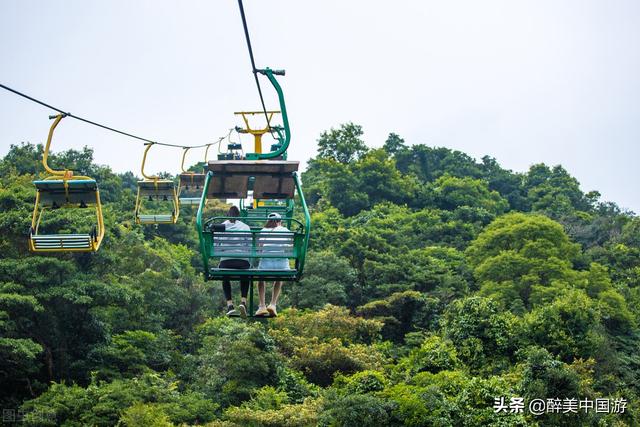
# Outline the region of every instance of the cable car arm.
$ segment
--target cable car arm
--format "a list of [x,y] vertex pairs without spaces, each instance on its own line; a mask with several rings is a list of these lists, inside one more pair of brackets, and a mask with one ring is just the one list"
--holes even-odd
[[272,70],[269,68],[255,71],[266,76],[272,84],[278,95],[279,103],[283,121],[284,135],[280,132],[278,132],[278,138],[281,146],[275,151],[267,153],[248,153],[246,157],[249,160],[254,160],[271,159],[276,158],[286,153],[291,139],[290,129],[284,96],[282,89],[275,76],[285,74],[284,70]]

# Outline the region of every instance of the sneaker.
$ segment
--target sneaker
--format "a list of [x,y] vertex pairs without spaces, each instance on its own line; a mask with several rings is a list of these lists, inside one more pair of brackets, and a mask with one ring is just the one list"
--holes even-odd
[[235,309],[233,305],[228,305],[227,307],[227,311],[226,315],[229,316],[233,316],[238,314],[238,313]]
[[254,315],[256,317],[262,317],[266,316],[270,314],[266,307],[264,306],[262,306],[258,308]]
[[277,315],[276,306],[272,304],[269,304],[266,309],[268,312],[272,317],[276,317]]
[[243,302],[241,302],[238,309],[239,313],[242,318],[246,318],[247,316],[247,311],[246,304]]

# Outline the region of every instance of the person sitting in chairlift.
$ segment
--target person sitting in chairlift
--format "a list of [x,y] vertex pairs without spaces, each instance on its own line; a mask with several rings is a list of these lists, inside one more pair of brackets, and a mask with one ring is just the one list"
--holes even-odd
[[[280,294],[282,285],[282,281],[274,281],[271,301],[268,307],[265,302],[265,282],[261,280],[258,284],[259,302],[259,307],[255,314],[256,317],[268,316],[277,316],[276,304]],[[261,258],[258,267],[261,270],[290,270],[288,258]],[[277,213],[270,213],[267,218],[268,220],[261,232],[288,232],[290,230],[282,225],[281,216]],[[268,238],[269,243],[263,243],[264,246],[285,246],[285,243],[279,244],[276,236]],[[278,252],[271,247],[268,253],[273,254]],[[267,241],[267,238],[262,239]]]
[[[226,279],[222,280],[223,290],[227,305],[227,315],[230,316],[239,314],[244,319],[247,315],[247,297],[250,285],[250,279],[244,279],[240,280],[241,294],[241,300],[237,311],[234,307],[232,297],[230,280]],[[251,227],[237,219],[241,215],[237,206],[231,206],[228,211],[227,216],[232,217],[221,224],[225,226],[225,231],[234,232],[249,232]],[[219,268],[240,269],[250,269],[250,264],[248,259],[224,257],[220,259]],[[242,237],[226,237],[225,240],[233,240],[246,239]],[[250,245],[250,238],[246,238],[248,241],[247,245]]]

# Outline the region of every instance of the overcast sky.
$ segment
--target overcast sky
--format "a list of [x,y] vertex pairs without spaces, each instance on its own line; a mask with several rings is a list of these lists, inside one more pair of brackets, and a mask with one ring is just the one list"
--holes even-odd
[[[278,1],[244,0],[258,67],[286,68],[287,74],[282,80],[293,134],[289,158],[303,161],[315,155],[319,132],[349,121],[362,125],[368,146],[381,147],[389,132],[399,133],[409,144],[421,143],[461,150],[478,159],[486,154],[495,157],[504,168],[525,172],[532,163],[561,164],[580,181],[584,191],[597,190],[623,207],[640,212],[640,78],[640,2],[632,0],[518,1]],[[239,123],[233,111],[260,108],[235,0],[202,1],[53,1],[0,0],[0,82],[75,114],[153,139],[180,144],[210,143]],[[53,147],[55,151],[87,145],[95,149],[95,160],[118,171],[139,170],[143,144],[67,118],[58,128]],[[5,155],[11,143],[44,141],[49,127],[48,110],[0,90],[0,155]],[[178,171],[180,150],[154,147],[148,171]],[[275,95],[266,79],[263,84],[269,108],[277,108]],[[204,150],[193,153],[190,164],[202,158]]]

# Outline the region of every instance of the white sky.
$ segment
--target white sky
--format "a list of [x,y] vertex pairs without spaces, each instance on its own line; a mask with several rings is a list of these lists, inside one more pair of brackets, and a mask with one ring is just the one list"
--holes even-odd
[[[524,172],[533,163],[561,164],[581,182],[583,190],[601,190],[604,198],[640,213],[639,169],[640,149],[640,2],[631,0],[519,1],[272,1],[244,0],[258,67],[286,68],[287,76],[282,79],[293,133],[289,159],[304,161],[315,154],[319,132],[351,120],[363,126],[367,145],[381,147],[389,132],[397,132],[408,142],[459,149],[477,158],[487,154],[496,158],[503,167]],[[180,144],[202,144],[218,138],[239,122],[232,111],[260,108],[237,7],[234,0],[206,1],[71,1],[0,0],[0,79],[2,83],[78,115],[149,138]],[[68,118],[58,128],[53,150],[92,146],[97,162],[110,165],[115,171],[138,170],[143,144]],[[49,110],[0,90],[0,156],[6,153],[11,143],[44,141],[49,127]],[[153,148],[148,171],[178,171],[180,149]],[[263,83],[268,108],[277,108],[275,95],[266,79]],[[191,164],[204,156],[202,151],[193,154]]]

